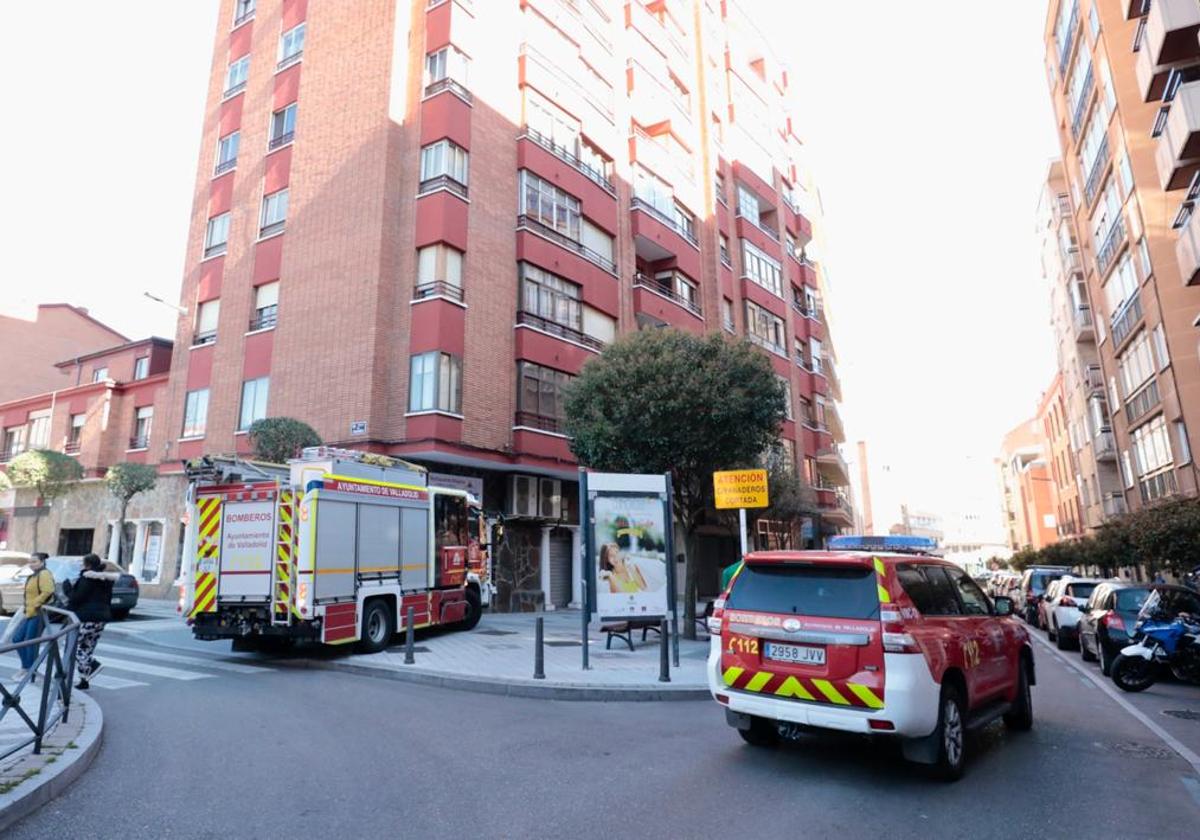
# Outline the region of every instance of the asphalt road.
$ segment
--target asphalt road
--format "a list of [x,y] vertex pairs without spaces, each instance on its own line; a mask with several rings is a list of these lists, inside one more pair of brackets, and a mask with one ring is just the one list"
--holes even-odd
[[[160,658],[165,649],[114,635],[105,641],[123,648],[105,657],[208,676],[191,680],[123,671],[139,684],[94,693],[106,716],[104,747],[92,767],[69,791],[7,833],[10,838],[426,837],[443,836],[613,838],[739,837],[762,838],[1046,837],[1185,838],[1200,836],[1200,777],[1163,740],[1088,679],[1039,646],[1034,731],[1012,735],[997,725],[976,739],[966,778],[952,786],[937,782],[903,761],[893,745],[843,737],[815,737],[771,751],[747,747],[728,726],[715,702],[578,703],[525,700],[431,688],[341,673],[277,668],[262,672],[197,668],[191,659],[214,655],[211,645],[173,661]],[[1180,700],[1200,709],[1200,689],[1178,686]],[[205,663],[245,663],[247,659],[217,656]],[[1156,716],[1153,704],[1140,695],[1132,699]]]

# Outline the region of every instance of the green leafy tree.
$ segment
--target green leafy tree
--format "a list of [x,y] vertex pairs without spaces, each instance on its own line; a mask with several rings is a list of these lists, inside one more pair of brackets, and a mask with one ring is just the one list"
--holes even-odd
[[286,463],[288,459],[298,457],[303,448],[321,445],[322,440],[315,430],[304,422],[288,417],[263,418],[254,422],[248,430],[250,441],[256,457],[262,460],[273,463]]
[[0,471],[0,491],[9,490],[12,486],[11,481],[6,473]]
[[719,334],[697,336],[674,329],[640,331],[621,338],[587,364],[565,392],[565,431],[571,438],[571,449],[583,465],[601,471],[672,474],[675,510],[686,535],[685,568],[685,635],[693,639],[697,576],[697,531],[713,501],[712,472],[752,464],[777,440],[787,404],[784,392],[767,358],[746,342],[732,341]]
[[1136,525],[1128,534],[1128,541],[1137,560],[1152,575],[1160,571],[1169,571],[1178,576],[1200,563],[1200,498],[1179,498],[1165,501],[1146,508],[1134,514]]
[[[14,486],[33,488],[42,504],[48,506],[71,490],[76,482],[83,478],[83,468],[75,458],[52,450],[36,449],[27,451],[13,458],[6,473]],[[32,551],[38,551],[38,528],[41,516],[40,508],[33,518]]]
[[105,476],[106,485],[111,493],[120,502],[120,512],[118,526],[118,562],[123,564],[125,555],[125,524],[128,505],[132,498],[139,493],[153,489],[157,479],[157,471],[155,467],[145,464],[125,462],[116,464],[109,468]]
[[760,519],[784,522],[795,524],[805,517],[820,515],[815,489],[798,475],[794,468],[789,468],[778,456],[768,460],[768,507],[747,511],[749,527],[753,528]]

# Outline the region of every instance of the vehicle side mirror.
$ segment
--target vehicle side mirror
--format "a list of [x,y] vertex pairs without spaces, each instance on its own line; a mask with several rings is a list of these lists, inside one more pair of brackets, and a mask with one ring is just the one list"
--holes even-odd
[[1009,616],[1013,614],[1014,610],[1014,605],[1012,599],[1006,596],[998,596],[993,600],[996,616]]

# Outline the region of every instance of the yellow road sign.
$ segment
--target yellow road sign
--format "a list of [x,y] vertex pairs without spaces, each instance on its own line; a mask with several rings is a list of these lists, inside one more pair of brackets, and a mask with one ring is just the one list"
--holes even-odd
[[746,470],[720,471],[713,473],[716,507],[720,509],[755,508],[767,507],[769,503],[767,473],[765,469],[750,469]]

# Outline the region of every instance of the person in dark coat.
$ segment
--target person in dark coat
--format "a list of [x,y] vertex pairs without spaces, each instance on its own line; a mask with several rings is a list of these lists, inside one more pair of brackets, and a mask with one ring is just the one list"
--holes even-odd
[[90,680],[100,669],[101,663],[94,658],[94,652],[106,622],[111,620],[111,601],[113,585],[120,576],[118,572],[104,572],[100,558],[95,554],[88,554],[83,557],[83,569],[71,588],[68,596],[69,608],[80,619],[81,625],[76,654],[76,668],[81,680],[75,687],[86,691],[90,686]]

